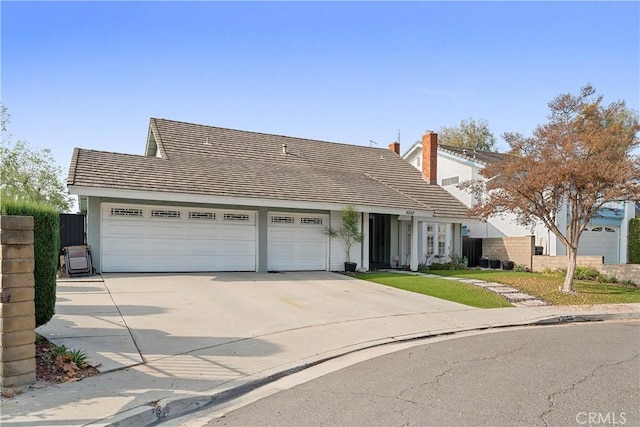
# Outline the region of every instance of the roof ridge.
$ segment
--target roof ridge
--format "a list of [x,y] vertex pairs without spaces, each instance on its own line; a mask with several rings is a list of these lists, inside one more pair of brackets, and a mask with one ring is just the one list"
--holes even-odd
[[[141,154],[126,153],[104,150],[93,149],[79,148],[75,148],[74,155],[76,154],[75,150],[78,150],[78,155],[80,151],[84,152],[103,153],[116,155],[121,156],[126,156],[140,158],[168,160],[160,157],[148,156]],[[72,162],[74,160],[72,157]]]
[[292,136],[270,133],[246,130],[234,128],[228,128],[216,126],[195,123],[161,118],[151,118],[152,121],[160,121],[176,123],[193,126],[208,128],[226,131],[230,131],[246,133],[257,135],[262,135],[272,137],[276,137],[297,140],[307,141],[316,143],[344,145],[360,149],[373,150],[378,150],[391,151],[386,148],[380,147],[371,147],[343,142],[329,141],[317,139]]

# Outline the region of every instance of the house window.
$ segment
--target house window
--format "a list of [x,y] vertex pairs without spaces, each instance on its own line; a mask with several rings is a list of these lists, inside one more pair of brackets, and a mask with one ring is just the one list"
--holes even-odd
[[427,257],[433,255],[434,253],[435,232],[435,228],[433,224],[428,224],[427,226],[426,247],[426,255]]
[[457,176],[455,177],[453,177],[442,179],[442,186],[447,186],[457,184],[459,183],[459,177]]
[[434,253],[434,237],[433,235],[429,236],[428,234],[427,239],[427,248],[426,252],[427,256],[433,255]]
[[438,237],[438,254],[442,255],[446,255],[445,251],[446,245],[446,240],[445,242],[446,237],[445,234],[439,234]]

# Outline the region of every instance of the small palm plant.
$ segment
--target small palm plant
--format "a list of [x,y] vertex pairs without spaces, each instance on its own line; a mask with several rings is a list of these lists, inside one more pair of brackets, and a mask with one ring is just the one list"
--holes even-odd
[[[355,271],[355,263],[352,263],[350,259],[350,251],[354,243],[361,243],[364,239],[364,234],[359,227],[359,215],[354,206],[348,206],[342,209],[342,224],[340,228],[326,227],[323,232],[328,236],[341,238],[345,242],[346,255],[345,270],[350,271]],[[347,264],[351,265],[352,267],[348,269]]]

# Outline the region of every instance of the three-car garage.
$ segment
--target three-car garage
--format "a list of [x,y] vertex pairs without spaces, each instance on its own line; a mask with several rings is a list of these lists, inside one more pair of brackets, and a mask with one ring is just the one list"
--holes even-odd
[[[259,262],[258,211],[236,209],[210,209],[198,207],[160,206],[103,203],[101,207],[100,242],[101,266],[102,272],[186,272],[209,271],[256,271]],[[326,270],[328,257],[328,237],[322,232],[330,216],[316,213],[295,213],[269,212],[267,216],[267,264],[269,270],[297,271],[302,270]]]

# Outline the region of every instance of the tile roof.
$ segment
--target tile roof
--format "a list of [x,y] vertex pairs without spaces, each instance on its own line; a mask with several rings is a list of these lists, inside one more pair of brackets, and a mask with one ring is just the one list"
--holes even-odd
[[454,154],[460,157],[479,162],[479,163],[486,164],[502,161],[507,154],[489,151],[477,150],[454,146],[449,146],[440,144],[438,147],[440,150]]
[[[313,202],[324,202],[404,209],[433,211],[436,216],[467,218],[467,208],[439,185],[430,185],[422,179],[421,173],[399,156],[386,149],[368,147],[228,129],[152,118],[150,128],[162,157],[124,154],[75,148],[67,182],[71,186],[203,195]],[[283,143],[288,154],[283,154]]]

